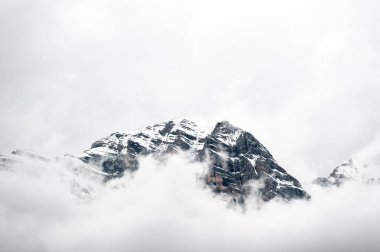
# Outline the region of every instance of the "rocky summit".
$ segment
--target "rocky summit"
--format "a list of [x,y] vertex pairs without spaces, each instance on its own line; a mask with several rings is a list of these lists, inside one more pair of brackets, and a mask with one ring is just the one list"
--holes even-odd
[[[192,121],[185,119],[177,119],[144,128],[140,130],[114,133],[93,143],[90,148],[77,157],[88,165],[96,167],[106,174],[107,179],[123,176],[124,172],[135,172],[139,167],[139,158],[150,154],[158,158],[170,153],[187,152],[194,162],[208,162],[209,170],[205,178],[206,183],[217,193],[225,193],[233,196],[236,201],[243,202],[244,198],[253,193],[258,195],[263,201],[268,201],[274,198],[281,198],[286,200],[297,199],[306,199],[310,198],[309,194],[303,189],[300,182],[284,170],[275,160],[268,150],[250,133],[232,125],[226,121],[218,122],[211,132],[204,132]],[[256,181],[258,186],[251,187]]]

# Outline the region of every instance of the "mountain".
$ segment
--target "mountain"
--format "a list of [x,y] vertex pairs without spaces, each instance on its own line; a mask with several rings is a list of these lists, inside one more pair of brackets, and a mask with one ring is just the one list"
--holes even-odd
[[336,186],[340,186],[344,184],[344,183],[348,181],[352,181],[360,183],[373,184],[380,184],[380,178],[375,178],[369,177],[362,172],[363,168],[359,169],[360,165],[356,165],[353,159],[349,159],[336,167],[328,177],[321,177],[316,179],[313,183],[320,185],[324,187]]
[[[139,158],[149,155],[159,158],[163,158],[169,154],[176,153],[185,153],[192,158],[194,162],[208,162],[210,168],[204,181],[217,193],[224,193],[234,196],[234,201],[243,202],[245,197],[252,193],[257,194],[262,200],[267,201],[277,197],[287,200],[296,199],[306,199],[310,198],[309,194],[303,189],[301,183],[285,171],[275,160],[266,148],[251,134],[225,121],[217,123],[213,130],[208,133],[203,131],[192,121],[185,119],[177,119],[146,127],[140,130],[114,133],[93,143],[89,149],[76,157],[88,165],[96,168],[107,174],[106,180],[123,176],[125,172],[136,172],[139,167]],[[255,182],[259,183],[259,189],[253,190],[251,184]]]

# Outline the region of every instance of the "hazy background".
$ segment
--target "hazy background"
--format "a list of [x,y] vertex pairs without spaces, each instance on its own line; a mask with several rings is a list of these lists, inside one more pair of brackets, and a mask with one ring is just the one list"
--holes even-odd
[[380,50],[380,1],[321,0],[317,1],[222,1],[141,1],[101,1],[97,0],[53,1],[42,0],[26,1],[0,0],[0,153],[7,153],[17,148],[26,148],[51,155],[81,152],[97,139],[115,131],[138,128],[176,117],[185,117],[205,123],[227,120],[253,133],[272,153],[277,160],[292,174],[299,177],[325,175],[336,165],[358,151],[373,145],[373,139],[380,134]]

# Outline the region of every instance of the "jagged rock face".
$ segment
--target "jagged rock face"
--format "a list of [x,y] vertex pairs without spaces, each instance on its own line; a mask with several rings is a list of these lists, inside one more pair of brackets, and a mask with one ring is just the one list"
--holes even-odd
[[340,165],[335,168],[331,174],[327,177],[322,177],[318,178],[313,182],[316,184],[320,185],[324,187],[336,186],[340,186],[344,184],[345,182],[349,181],[353,181],[361,183],[372,184],[380,184],[380,178],[369,178],[365,176],[366,175],[360,173],[358,167],[354,165],[354,163],[352,159],[348,159],[350,160],[344,162]]
[[263,200],[267,201],[275,197],[280,197],[287,200],[298,198],[307,198],[311,197],[302,189],[301,183],[280,167],[269,152],[253,135],[226,122],[221,122],[217,124],[211,133],[207,134],[200,130],[195,123],[185,119],[180,119],[147,127],[138,131],[113,134],[96,142],[79,157],[83,162],[98,166],[112,177],[122,176],[125,171],[134,171],[138,169],[138,158],[150,154],[160,156],[167,153],[180,152],[187,152],[191,153],[195,161],[207,161],[210,165],[210,169],[205,181],[217,192],[222,192],[236,196],[240,200],[251,192],[250,181],[260,181],[261,187],[257,192]]
[[287,199],[308,197],[307,193],[303,190],[301,184],[278,165],[266,148],[256,139],[249,133],[233,126],[227,122],[220,122],[206,138],[204,146],[201,152],[203,157],[207,153],[211,162],[211,168],[209,177],[222,178],[212,183],[217,190],[229,193],[246,195],[250,189],[246,183],[253,180],[259,180],[264,184],[259,191],[261,198],[265,200],[269,200],[277,196]]

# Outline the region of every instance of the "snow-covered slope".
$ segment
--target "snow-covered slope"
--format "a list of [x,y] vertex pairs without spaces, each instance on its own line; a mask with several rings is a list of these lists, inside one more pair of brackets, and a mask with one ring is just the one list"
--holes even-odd
[[56,178],[58,177],[61,183],[67,187],[75,198],[82,200],[90,199],[92,192],[98,189],[108,175],[107,174],[84,163],[76,158],[68,156],[52,159],[49,158],[28,150],[15,150],[9,155],[0,155],[0,177],[2,172],[28,173],[34,176],[50,176]]
[[[93,143],[90,148],[77,157],[82,161],[106,173],[110,178],[123,176],[126,171],[134,172],[139,168],[139,158],[150,154],[160,158],[170,153],[185,152],[195,161],[209,162],[209,171],[205,179],[215,192],[221,192],[236,196],[239,201],[251,193],[256,193],[265,201],[278,197],[288,200],[296,198],[307,198],[311,197],[302,189],[301,183],[280,167],[266,148],[248,132],[236,127],[225,121],[217,123],[212,132],[206,133],[198,128],[194,122],[186,119],[177,119],[144,128],[140,130],[114,133]],[[260,182],[260,187],[258,191],[251,192],[253,188],[249,185],[255,181]]]
[[123,155],[127,155],[136,156],[140,154],[145,154],[157,152],[164,153],[179,150],[199,150],[203,148],[202,140],[206,136],[203,132],[199,130],[196,124],[186,119],[177,119],[172,121],[158,124],[134,131],[118,132],[112,134],[93,143],[90,149],[86,150],[83,154],[78,157],[84,161],[96,158],[97,157]]

